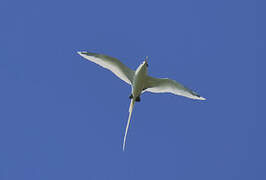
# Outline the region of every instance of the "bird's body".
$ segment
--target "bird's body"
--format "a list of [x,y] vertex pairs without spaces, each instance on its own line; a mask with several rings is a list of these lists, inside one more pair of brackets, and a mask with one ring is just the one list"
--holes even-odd
[[145,62],[140,65],[139,66],[135,72],[134,78],[133,79],[132,90],[132,94],[133,98],[136,98],[140,96],[145,86],[145,82],[147,75],[147,69],[146,62]]
[[173,80],[166,78],[155,78],[148,75],[148,67],[147,58],[143,63],[139,65],[135,72],[127,67],[117,59],[112,57],[100,54],[85,52],[78,52],[81,56],[103,67],[108,69],[121,79],[127,83],[131,85],[131,93],[130,97],[131,101],[129,109],[129,115],[125,133],[123,144],[123,151],[125,148],[126,139],[129,126],[134,105],[136,101],[140,101],[140,95],[146,91],[156,93],[172,93],[178,95],[184,96],[193,99],[206,100],[193,91],[185,87],[181,84]]

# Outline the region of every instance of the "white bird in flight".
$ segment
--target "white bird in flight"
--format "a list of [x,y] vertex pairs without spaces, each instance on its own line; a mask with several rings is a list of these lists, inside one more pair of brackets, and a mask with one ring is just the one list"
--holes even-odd
[[133,108],[135,101],[138,102],[140,101],[140,96],[143,92],[164,93],[171,93],[193,99],[200,100],[205,100],[205,99],[193,91],[185,87],[181,84],[173,80],[166,78],[156,78],[152,77],[147,74],[148,70],[148,65],[147,61],[148,57],[141,63],[135,71],[129,68],[117,59],[106,55],[87,52],[82,51],[77,53],[86,59],[91,61],[105,68],[110,70],[112,72],[118,77],[130,85],[131,85],[131,93],[130,97],[131,101],[129,109],[129,115],[125,132],[123,143],[123,152],[125,149],[126,139],[129,126],[131,118]]

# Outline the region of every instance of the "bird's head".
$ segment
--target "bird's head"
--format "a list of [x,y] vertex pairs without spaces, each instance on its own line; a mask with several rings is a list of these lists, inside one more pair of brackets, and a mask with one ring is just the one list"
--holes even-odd
[[148,70],[148,65],[147,61],[148,57],[146,56],[145,60],[140,64],[136,71],[136,72],[140,72],[141,71],[145,73],[146,75]]
[[144,64],[147,68],[148,66],[148,61],[147,63],[148,57],[147,55],[145,58],[145,59],[142,64]]

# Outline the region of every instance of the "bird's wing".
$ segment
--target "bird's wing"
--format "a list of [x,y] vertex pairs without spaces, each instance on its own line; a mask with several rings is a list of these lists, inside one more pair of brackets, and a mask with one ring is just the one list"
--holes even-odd
[[126,66],[121,62],[117,59],[106,55],[93,53],[87,52],[78,52],[78,54],[87,59],[107,69],[108,69],[121,79],[131,85],[133,83],[133,79],[134,75],[135,72]]
[[145,91],[156,93],[173,93],[173,94],[182,96],[187,97],[193,99],[204,100],[206,99],[202,97],[193,91],[185,87],[181,84],[173,80],[166,78],[154,78],[148,75],[145,84]]

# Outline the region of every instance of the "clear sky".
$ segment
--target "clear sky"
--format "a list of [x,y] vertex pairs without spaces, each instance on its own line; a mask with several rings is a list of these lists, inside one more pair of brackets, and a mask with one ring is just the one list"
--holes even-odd
[[[148,179],[159,180],[163,179],[184,180],[261,180],[266,179],[266,166],[265,123],[257,114],[258,105],[257,98],[257,60],[264,59],[265,41],[265,3],[248,0],[236,0],[215,1],[211,0],[165,1],[103,1],[77,0],[73,1],[53,0],[37,1],[1,0],[0,11],[1,26],[0,53],[0,180],[74,180],[133,180]],[[145,56],[149,56],[149,74],[158,77],[168,77],[176,80],[207,98],[207,101],[197,101],[169,94],[156,94],[146,93],[142,95],[141,102],[136,104],[133,113],[127,141],[126,151],[122,152],[122,143],[128,114],[130,87],[107,70],[80,57],[76,52],[82,50],[106,54],[117,58],[134,70],[143,60]]]

